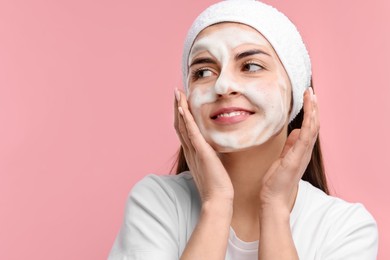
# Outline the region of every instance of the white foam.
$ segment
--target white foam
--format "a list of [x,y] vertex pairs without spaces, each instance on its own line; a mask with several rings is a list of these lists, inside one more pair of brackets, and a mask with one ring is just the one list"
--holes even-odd
[[[282,129],[288,118],[289,95],[287,74],[280,71],[284,69],[278,59],[275,53],[272,57],[273,62],[279,65],[273,67],[273,71],[266,73],[275,73],[268,77],[256,77],[250,80],[241,78],[235,74],[242,73],[237,71],[234,56],[236,54],[234,49],[244,44],[269,45],[265,38],[257,31],[232,24],[229,25],[214,31],[202,37],[194,43],[193,52],[191,50],[189,62],[198,56],[207,53],[208,57],[212,56],[217,62],[220,70],[215,81],[211,84],[197,83],[197,81],[191,83],[189,77],[189,102],[196,122],[202,134],[208,142],[212,144],[217,151],[222,152],[230,152],[240,150],[262,144]],[[225,131],[221,130],[221,126],[216,127],[215,122],[210,121],[209,115],[202,115],[202,107],[207,104],[213,104],[223,95],[227,94],[232,92],[236,92],[237,96],[243,95],[247,100],[249,105],[253,107],[256,113],[250,116],[243,122],[243,126],[234,130]],[[251,120],[250,123],[246,120]]]

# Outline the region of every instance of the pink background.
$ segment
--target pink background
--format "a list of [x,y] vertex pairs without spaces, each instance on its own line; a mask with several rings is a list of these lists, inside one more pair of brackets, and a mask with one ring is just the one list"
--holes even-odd
[[[126,1],[122,0],[66,0],[60,1],[38,0],[0,0],[0,259],[106,259],[121,224],[126,197],[133,184],[148,173],[168,173],[178,144],[173,127],[172,105],[174,87],[181,87],[180,68],[181,50],[186,31],[195,17],[211,0]],[[315,86],[321,108],[322,138],[328,175],[333,193],[349,201],[361,201],[375,217],[379,225],[380,241],[379,259],[390,259],[390,229],[389,176],[390,172],[389,139],[390,89],[390,5],[388,0],[364,1],[302,1],[269,1],[295,21],[303,36],[312,56]]]

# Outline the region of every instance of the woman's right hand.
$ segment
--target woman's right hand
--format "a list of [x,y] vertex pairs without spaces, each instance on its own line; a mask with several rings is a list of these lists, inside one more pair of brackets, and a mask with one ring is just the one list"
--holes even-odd
[[198,222],[192,233],[190,238],[180,258],[182,260],[205,259],[224,259],[226,254],[229,232],[233,211],[233,198],[234,194],[233,187],[229,176],[227,172],[214,149],[209,145],[200,132],[189,109],[185,94],[176,89],[175,92],[176,99],[174,108],[175,114],[175,128],[181,142],[186,160],[200,195],[202,206]]
[[234,194],[233,186],[227,172],[214,149],[208,144],[200,132],[189,109],[187,100],[185,94],[177,89],[175,89],[175,95],[176,97],[174,110],[175,112],[175,121],[174,125],[178,136],[182,145],[187,163],[198,189],[203,205],[207,202],[228,203],[232,206]]

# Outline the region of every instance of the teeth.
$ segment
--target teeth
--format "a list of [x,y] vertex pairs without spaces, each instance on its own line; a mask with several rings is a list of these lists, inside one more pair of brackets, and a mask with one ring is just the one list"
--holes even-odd
[[248,112],[242,111],[234,111],[232,112],[220,114],[216,117],[218,118],[223,117],[231,117],[241,115],[248,114]]

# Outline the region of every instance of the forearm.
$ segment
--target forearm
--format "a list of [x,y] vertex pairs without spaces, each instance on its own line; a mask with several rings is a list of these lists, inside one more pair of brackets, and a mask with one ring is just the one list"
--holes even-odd
[[259,254],[258,257],[259,260],[274,260],[272,259],[286,260],[299,259],[294,243],[292,236],[290,225],[290,212],[287,210],[283,210],[279,208],[274,208],[272,209],[268,209],[262,210],[259,220],[260,222]]
[[199,221],[192,234],[180,259],[183,260],[201,259],[216,260],[221,260],[225,259],[226,250],[233,210],[231,203],[225,203],[216,202],[212,203],[203,203]]

